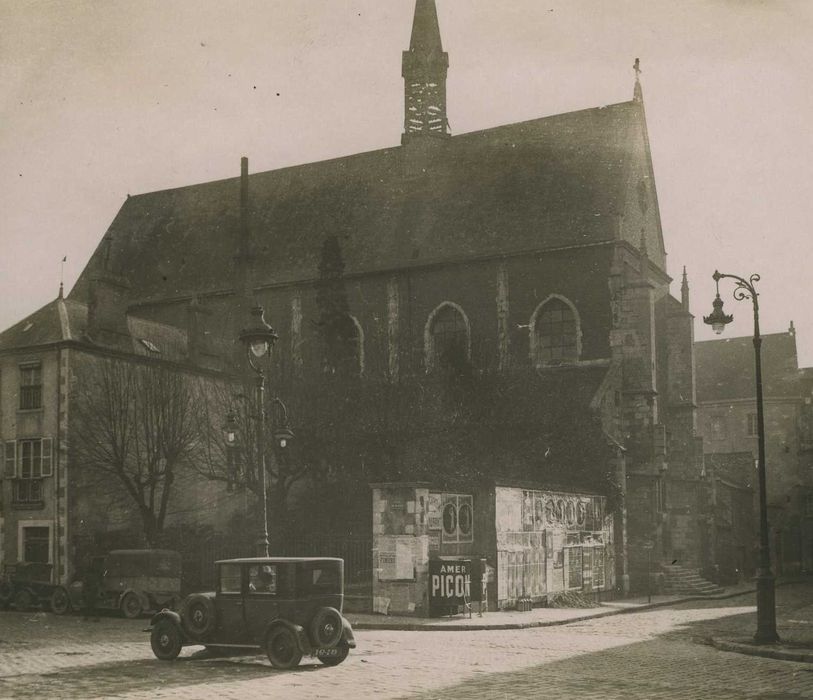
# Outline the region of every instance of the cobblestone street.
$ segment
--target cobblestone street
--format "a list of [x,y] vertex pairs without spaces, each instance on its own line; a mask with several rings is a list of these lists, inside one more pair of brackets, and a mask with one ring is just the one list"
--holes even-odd
[[[812,665],[750,657],[719,651],[701,642],[713,633],[744,633],[754,620],[751,595],[720,601],[703,601],[540,629],[448,632],[359,631],[359,647],[343,665],[333,669],[305,662],[294,672],[273,671],[264,656],[224,659],[191,658],[196,648],[187,649],[179,660],[170,664],[153,658],[144,628],[148,622],[106,618],[96,623],[44,614],[0,613],[0,696],[19,698],[242,698],[441,698],[719,698],[813,698],[813,669]],[[787,607],[810,605],[797,591],[786,590],[782,595]]]

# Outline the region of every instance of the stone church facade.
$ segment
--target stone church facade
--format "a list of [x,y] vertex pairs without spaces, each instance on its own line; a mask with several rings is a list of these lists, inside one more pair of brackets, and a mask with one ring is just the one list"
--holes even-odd
[[[103,268],[128,281],[127,312],[151,322],[185,329],[194,317],[195,333],[231,347],[255,302],[279,333],[271,379],[272,393],[285,398],[298,442],[297,458],[310,465],[310,488],[344,496],[327,516],[302,483],[287,511],[297,528],[380,536],[381,484],[413,484],[413,518],[419,493],[474,495],[474,523],[497,507],[500,489],[516,488],[527,494],[565,493],[602,500],[612,518],[609,527],[611,572],[601,589],[645,589],[650,560],[703,568],[701,538],[692,513],[670,506],[696,487],[703,468],[702,442],[696,436],[693,324],[685,272],[678,300],[671,293],[641,86],[637,79],[631,101],[458,135],[449,134],[445,85],[450,60],[443,48],[434,0],[417,0],[410,45],[403,55],[405,94],[404,131],[401,146],[251,175],[245,158],[238,178],[128,197],[68,299],[87,302],[93,275]],[[492,522],[490,539],[474,547],[496,570],[500,556],[499,528]],[[342,364],[329,359],[326,327],[341,327]],[[370,483],[380,485],[375,507]],[[383,565],[373,560],[373,580]],[[331,326],[330,314],[347,322]]]

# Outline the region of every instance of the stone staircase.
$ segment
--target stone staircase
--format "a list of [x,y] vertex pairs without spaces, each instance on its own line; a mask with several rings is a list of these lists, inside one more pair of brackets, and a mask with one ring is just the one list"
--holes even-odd
[[675,565],[662,565],[661,568],[664,574],[663,583],[663,592],[668,595],[694,596],[699,595],[714,595],[723,593],[724,589],[701,577],[697,570],[688,569]]

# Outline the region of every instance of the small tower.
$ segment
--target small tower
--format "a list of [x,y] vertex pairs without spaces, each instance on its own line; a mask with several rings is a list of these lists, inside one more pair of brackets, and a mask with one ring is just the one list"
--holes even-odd
[[683,269],[681,288],[681,304],[684,311],[689,312],[689,287],[687,273],[685,265]]
[[436,8],[435,0],[416,0],[415,12],[409,50],[402,53],[402,73],[405,83],[405,116],[402,143],[406,143],[415,138],[430,136],[437,137],[449,137],[449,131],[446,107],[446,81],[449,62],[447,53],[443,51]]

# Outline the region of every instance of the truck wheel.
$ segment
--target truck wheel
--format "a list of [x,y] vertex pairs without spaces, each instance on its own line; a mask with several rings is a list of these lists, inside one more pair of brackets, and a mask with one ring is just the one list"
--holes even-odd
[[336,666],[342,663],[348,656],[350,648],[346,641],[341,641],[334,649],[339,653],[334,656],[317,656],[317,657],[321,663],[327,666]]
[[125,618],[130,619],[138,618],[143,613],[143,607],[137,593],[129,592],[123,597],[121,604],[121,610]]
[[150,640],[153,652],[156,657],[161,660],[170,661],[174,660],[179,654],[182,648],[182,635],[177,625],[171,621],[165,619],[160,621],[152,628]]
[[14,605],[17,610],[25,612],[31,609],[33,602],[33,598],[30,592],[26,589],[21,589],[14,595]]
[[52,612],[58,615],[64,615],[70,610],[71,606],[69,595],[67,590],[63,586],[58,586],[53,592],[50,598],[50,605]]
[[286,670],[296,667],[300,662],[302,657],[302,653],[298,645],[297,640],[293,632],[285,626],[278,626],[269,632],[266,638],[266,652],[269,660],[274,668]]

